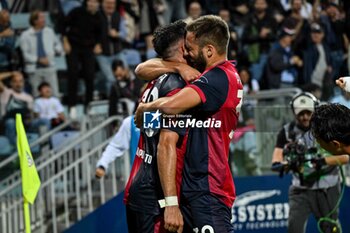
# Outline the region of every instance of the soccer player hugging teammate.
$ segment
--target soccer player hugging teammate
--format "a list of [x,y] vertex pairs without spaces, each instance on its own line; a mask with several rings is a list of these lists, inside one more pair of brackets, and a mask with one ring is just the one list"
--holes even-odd
[[[243,87],[234,65],[227,58],[227,47],[229,36],[228,26],[222,19],[216,16],[209,15],[201,17],[186,25],[185,54],[187,62],[202,73],[199,79],[188,85],[176,94],[169,97],[161,98],[149,103],[141,103],[136,112],[137,125],[141,125],[143,112],[159,110],[166,114],[177,114],[187,111],[199,122],[205,122],[209,120],[220,121],[220,124],[213,124],[219,127],[205,127],[205,124],[195,124],[194,128],[189,128],[187,146],[184,162],[184,166],[181,190],[181,197],[180,206],[185,222],[184,232],[213,232],[220,233],[233,232],[233,227],[230,222],[231,216],[231,209],[236,195],[233,181],[228,162],[229,143],[236,128],[238,117],[243,95]],[[191,230],[185,229],[187,224]]]
[[[165,230],[182,232],[183,220],[178,204],[178,196],[183,164],[183,159],[186,148],[186,128],[181,129],[173,128],[169,129],[151,128],[141,129],[141,134],[134,162],[125,193],[125,202],[127,205],[127,217],[129,233],[143,233],[166,232]],[[155,30],[153,42],[155,50],[163,60],[186,63],[183,52],[184,48],[185,23],[180,21],[171,24]],[[149,83],[142,96],[142,102],[150,102],[159,98],[174,95],[187,84],[178,73],[166,73]],[[163,211],[161,207],[165,207],[165,216],[169,216],[172,221],[166,221],[164,226]],[[159,118],[158,112],[154,112],[151,117]]]

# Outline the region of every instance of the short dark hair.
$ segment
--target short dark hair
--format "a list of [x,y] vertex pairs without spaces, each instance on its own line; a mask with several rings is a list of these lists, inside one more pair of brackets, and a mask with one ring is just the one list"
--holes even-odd
[[47,82],[44,82],[40,83],[40,84],[37,89],[39,90],[37,91],[42,91],[40,90],[44,87],[51,87],[49,83]]
[[332,140],[336,140],[347,145],[350,145],[350,109],[343,105],[335,103],[325,104],[317,107],[311,118],[310,123],[311,131],[313,135],[317,138],[321,139],[326,142],[331,142]]
[[201,17],[189,23],[186,28],[187,32],[193,32],[197,41],[198,39],[199,47],[202,48],[208,44],[212,44],[216,49],[220,55],[221,55],[226,53],[230,35],[229,34],[229,29],[227,23],[218,16],[212,15],[206,15]]
[[35,26],[35,21],[39,18],[39,14],[43,12],[38,10],[37,10],[33,10],[35,11],[31,12],[29,19],[29,23],[31,26]]
[[[157,53],[161,58],[166,59],[174,55],[174,45],[179,42],[180,39],[184,39],[186,23],[181,20],[179,20],[175,22],[165,26],[157,28],[154,32],[153,35],[154,37],[152,41],[153,43],[154,48]],[[175,48],[176,50],[179,48]]]
[[116,67],[120,67],[124,69],[125,67],[124,62],[121,60],[117,59],[113,61],[112,64],[112,70],[114,71],[118,68]]

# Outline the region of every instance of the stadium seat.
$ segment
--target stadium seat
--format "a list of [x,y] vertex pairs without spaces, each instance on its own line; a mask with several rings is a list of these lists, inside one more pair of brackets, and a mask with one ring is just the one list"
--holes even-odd
[[122,51],[126,59],[126,61],[130,67],[136,67],[140,62],[141,64],[141,55],[139,51],[135,49],[125,49]]
[[56,151],[56,152],[68,145],[71,142],[78,138],[80,134],[79,135],[79,131],[75,131],[72,130],[68,131],[62,131],[58,132],[53,135],[52,134],[51,141],[52,149]]
[[[30,13],[11,13],[10,16],[11,25],[14,30],[24,30],[30,27],[29,20]],[[45,12],[46,20],[46,25],[50,27],[54,26],[53,25],[51,18],[48,12]]]
[[[30,144],[37,140],[39,138],[39,134],[37,133],[28,133],[27,131],[26,136],[27,134],[28,143]],[[40,145],[38,145],[34,147],[31,147],[31,151],[33,155],[34,154],[40,153]]]
[[13,151],[13,150],[8,138],[6,136],[0,135],[0,156],[9,156]]

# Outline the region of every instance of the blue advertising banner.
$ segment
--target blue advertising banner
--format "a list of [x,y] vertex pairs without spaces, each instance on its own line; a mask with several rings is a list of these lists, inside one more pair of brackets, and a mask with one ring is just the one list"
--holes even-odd
[[233,208],[232,209],[233,218],[232,218],[235,231],[238,233],[242,232],[247,233],[253,232],[260,233],[275,233],[286,232],[289,208],[288,201],[288,190],[291,180],[291,176],[286,176],[282,179],[277,176],[262,176],[260,177],[245,177],[235,178],[236,192],[237,197]]
[[126,213],[125,206],[123,202],[124,192],[121,192],[115,197],[110,200],[96,210],[85,217],[80,221],[65,231],[63,233],[102,233],[100,232],[107,233],[128,233],[126,221]]
[[[288,211],[289,211],[288,198],[288,190],[291,183],[291,176],[287,175],[282,178],[274,175],[272,176],[246,177],[239,177],[234,179],[235,181],[237,196],[234,207],[232,209],[232,217],[235,233],[287,233]],[[101,233],[128,233],[127,228],[125,210],[125,206],[123,202],[124,191],[116,197],[112,199],[99,208],[65,231],[65,233]],[[345,192],[340,207],[340,220],[343,232],[350,233],[349,209],[350,211],[350,188],[346,187]],[[317,233],[317,225],[314,218],[310,217],[307,227],[306,233]]]
[[[237,197],[234,206],[232,210],[235,233],[282,233],[287,232],[289,206],[288,201],[288,190],[291,183],[291,175],[287,175],[282,178],[272,175],[273,176],[243,177],[235,178],[236,191]],[[350,223],[348,218],[350,207],[350,188],[346,187],[345,191],[339,210],[340,210],[340,214],[339,218],[341,223],[343,232],[350,232]],[[316,219],[311,215],[308,222],[306,232],[309,233],[318,233]]]

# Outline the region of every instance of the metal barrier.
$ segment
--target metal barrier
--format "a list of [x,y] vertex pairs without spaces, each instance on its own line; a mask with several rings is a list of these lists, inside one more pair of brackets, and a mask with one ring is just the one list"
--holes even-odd
[[[84,156],[77,159],[69,165],[63,168],[57,173],[48,179],[43,181],[35,203],[30,207],[32,230],[39,232],[51,232],[56,233],[62,231],[95,209],[109,199],[117,194],[120,188],[124,187],[124,181],[117,182],[116,163],[111,163],[111,174],[99,181],[94,177],[95,164],[102,152],[108,141],[95,148]],[[16,233],[24,231],[22,205],[23,200],[21,196],[10,196],[1,200],[0,205],[1,210],[0,219],[1,232]]]
[[[69,119],[62,124],[49,131],[42,135],[36,140],[33,142],[29,144],[30,148],[33,148],[37,146],[41,146],[40,152],[40,156],[42,154],[48,153],[49,149],[49,143],[50,139],[53,135],[67,127],[72,124],[73,121]],[[10,156],[0,162],[0,170],[4,169],[5,167],[10,165],[14,163],[17,159],[18,157],[18,153],[16,152]],[[0,187],[3,182],[4,177],[0,177],[1,182]],[[45,145],[47,146],[42,146]]]
[[255,100],[257,103],[254,109],[254,116],[256,129],[257,145],[257,150],[261,157],[262,167],[263,173],[271,173],[270,171],[272,155],[276,140],[277,134],[284,124],[294,119],[293,114],[290,108],[289,103],[293,96],[301,92],[301,90],[297,88],[284,88],[286,89],[266,90],[260,91],[253,95],[247,96],[246,100]]
[[[86,133],[72,141],[62,150],[55,154],[52,149],[46,156],[42,156],[35,161],[38,171],[40,171],[41,179],[45,180],[56,173],[53,167],[59,167],[67,165],[75,161],[76,159],[81,157],[92,149],[108,139],[107,135],[110,130],[110,124],[117,120],[121,121],[123,119],[119,116],[113,116],[98,126]],[[1,183],[5,188],[0,191],[0,198],[4,195],[9,192],[16,187],[20,187],[20,179],[21,181],[20,171],[17,171],[12,175]],[[94,136],[99,133],[105,136],[104,138],[101,137],[97,142]]]
[[[40,229],[40,232],[59,232],[81,218],[88,213],[117,193],[118,187],[123,187],[130,170],[128,162],[129,158],[122,160],[118,159],[112,164],[111,169],[112,176],[98,183],[94,177],[94,168],[98,158],[101,154],[108,141],[108,137],[104,138],[100,138],[99,142],[91,139],[97,134],[102,135],[107,135],[107,133],[101,134],[102,131],[108,132],[112,122],[123,119],[119,116],[115,116],[106,120],[101,124],[70,143],[62,150],[56,154],[51,152],[48,156],[43,156],[36,160],[37,169],[41,178],[42,184],[35,205],[31,207],[32,225],[32,229]],[[7,183],[4,189],[0,191],[0,232],[23,232],[22,205],[21,180],[19,172],[10,180],[12,181]],[[117,176],[119,183],[115,182]],[[114,168],[117,164],[118,170]],[[73,208],[76,212],[72,212]]]
[[88,121],[84,122],[86,123],[86,128],[89,129],[90,129],[98,125],[108,118],[109,114],[108,110],[109,106],[109,104],[108,100],[97,100],[99,101],[94,101],[90,102],[87,108],[87,112],[88,116],[89,116]]

